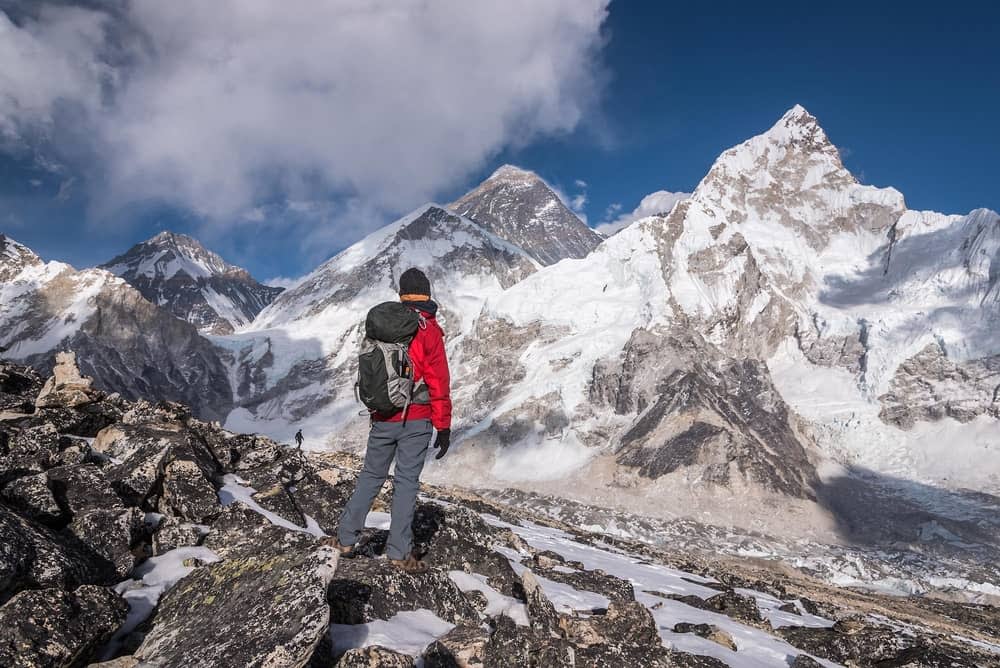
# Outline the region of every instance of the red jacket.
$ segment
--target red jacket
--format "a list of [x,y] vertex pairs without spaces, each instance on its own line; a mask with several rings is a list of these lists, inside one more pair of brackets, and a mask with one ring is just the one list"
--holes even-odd
[[[430,404],[410,404],[406,416],[406,420],[423,419],[430,419],[434,429],[450,429],[452,408],[450,396],[450,375],[444,343],[444,334],[434,315],[421,309],[426,324],[418,330],[409,347],[409,355],[413,366],[415,383],[422,381],[427,386],[430,398]],[[400,422],[403,418],[403,410],[388,418],[374,417],[379,421]]]

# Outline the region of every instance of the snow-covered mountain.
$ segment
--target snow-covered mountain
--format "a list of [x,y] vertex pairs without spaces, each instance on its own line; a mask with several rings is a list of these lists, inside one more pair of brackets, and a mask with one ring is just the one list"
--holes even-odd
[[316,269],[269,305],[246,331],[232,337],[216,339],[229,345],[237,356],[234,381],[240,408],[230,418],[230,423],[282,432],[312,422],[347,439],[346,427],[352,424],[357,428],[349,439],[356,443],[357,431],[364,427],[353,394],[356,356],[365,314],[375,303],[398,298],[396,287],[399,275],[409,267],[421,267],[431,280],[433,296],[442,305],[438,317],[449,339],[458,339],[468,332],[487,298],[501,293],[540,267],[526,252],[494,235],[473,222],[431,203],[359,241]]
[[498,169],[484,182],[449,206],[451,210],[474,221],[490,232],[518,246],[542,265],[549,265],[566,258],[583,258],[601,242],[602,237],[586,225],[565,205],[554,191],[535,173],[507,164]]
[[196,329],[144,299],[140,293],[121,279],[102,269],[77,270],[61,262],[44,262],[28,248],[0,234],[0,348],[5,348],[4,357],[24,362],[46,371],[52,368],[56,351],[70,349],[76,352],[82,371],[94,378],[97,386],[130,398],[151,397],[183,401],[194,405],[202,416],[217,419],[225,417],[233,402],[221,350],[199,335]]
[[147,300],[164,308],[179,318],[195,325],[201,332],[211,334],[227,334],[248,323],[281,292],[282,288],[266,286],[259,283],[244,269],[230,264],[189,236],[165,231],[117,256],[101,267],[119,276],[142,293]]
[[[642,219],[608,240],[587,257],[547,267],[487,303],[474,331],[458,348],[456,358],[475,370],[456,381],[458,405],[465,407],[467,456],[494,478],[558,477],[560,492],[619,503],[648,501],[650,490],[675,495],[685,488],[704,498],[704,488],[774,492],[808,499],[817,483],[816,457],[865,466],[914,479],[1000,490],[1000,444],[982,435],[994,428],[996,374],[1000,340],[995,337],[999,217],[983,209],[963,217],[908,211],[899,192],[862,185],[842,166],[838,152],[810,113],[797,105],[767,132],[723,153],[689,200],[679,203],[668,216]],[[663,475],[658,485],[641,481]]]

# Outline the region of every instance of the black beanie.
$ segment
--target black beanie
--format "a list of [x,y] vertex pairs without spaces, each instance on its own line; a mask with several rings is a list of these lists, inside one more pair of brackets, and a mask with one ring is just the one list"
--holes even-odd
[[423,296],[426,298],[430,298],[430,282],[426,275],[420,270],[416,268],[409,268],[399,277],[399,293],[401,296],[406,295]]

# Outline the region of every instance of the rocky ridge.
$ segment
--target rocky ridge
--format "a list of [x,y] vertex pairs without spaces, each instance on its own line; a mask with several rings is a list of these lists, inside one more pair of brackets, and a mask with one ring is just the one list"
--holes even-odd
[[95,391],[65,355],[45,387],[32,369],[0,362],[3,405],[23,407],[0,420],[0,664],[20,667],[101,665],[106,666],[413,666],[418,657],[424,666],[726,666],[780,659],[786,665],[1000,666],[996,608],[939,603],[898,619],[869,612],[864,594],[842,595],[801,575],[775,575],[620,541],[610,548],[605,538],[498,505],[463,490],[427,487],[415,517],[415,541],[432,569],[423,576],[409,576],[379,557],[387,537],[382,525],[387,497],[380,496],[355,559],[338,559],[318,538],[335,531],[339,511],[352,488],[358,460],[342,453],[313,458],[263,437],[236,434],[193,418],[181,404],[130,402]]

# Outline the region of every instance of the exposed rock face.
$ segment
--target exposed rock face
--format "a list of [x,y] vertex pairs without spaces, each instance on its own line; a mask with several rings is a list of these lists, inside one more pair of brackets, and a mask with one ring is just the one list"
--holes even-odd
[[178,318],[191,323],[203,333],[228,334],[236,328],[247,324],[281,292],[282,288],[261,285],[245,270],[228,263],[189,236],[163,231],[154,237],[133,247],[125,253],[116,257],[100,267],[122,278],[135,288],[150,302],[163,308]]
[[887,393],[879,397],[882,407],[880,415],[883,420],[908,429],[917,422],[938,420],[948,417],[965,423],[982,414],[1000,419],[1000,355],[960,362],[950,360],[940,343],[935,342],[901,364],[894,374]]
[[525,250],[542,265],[549,265],[566,258],[582,258],[591,252],[602,240],[600,236],[580,220],[559,198],[545,182],[534,173],[506,164],[496,170],[487,180],[455,202],[449,205],[449,209],[476,222],[497,236]]
[[78,665],[102,646],[125,620],[128,606],[117,594],[107,588],[85,585],[73,591],[46,589],[21,592],[0,607],[0,665],[13,668],[73,666]]
[[[231,409],[232,397],[223,353],[190,325],[144,299],[138,291],[106,271],[95,269],[79,271],[59,262],[44,263],[20,244],[19,260],[13,261],[9,253],[0,255],[0,272],[11,275],[0,284],[0,345],[9,359],[29,364],[47,375],[52,369],[54,351],[73,350],[81,372],[94,380],[94,388],[119,393],[130,400],[145,397],[180,400],[194,406],[199,415],[220,420]],[[23,260],[29,253],[32,261]]]
[[158,607],[155,624],[136,653],[137,658],[154,666],[302,666],[307,663],[328,626],[330,611],[325,603],[327,587],[336,569],[337,559],[332,549],[312,549],[281,554],[262,550],[256,554],[229,559],[195,571],[165,596]]
[[[795,418],[771,382],[765,365],[752,360],[729,360],[704,343],[681,337],[660,337],[641,331],[635,333],[624,353],[622,367],[606,376],[596,376],[591,390],[596,399],[607,401],[620,412],[639,414],[621,437],[616,460],[625,466],[636,467],[641,475],[652,479],[683,469],[707,482],[729,487],[735,475],[748,482],[798,498],[812,498],[817,478],[805,446],[810,442],[798,431]],[[670,358],[673,371],[656,361]]]

